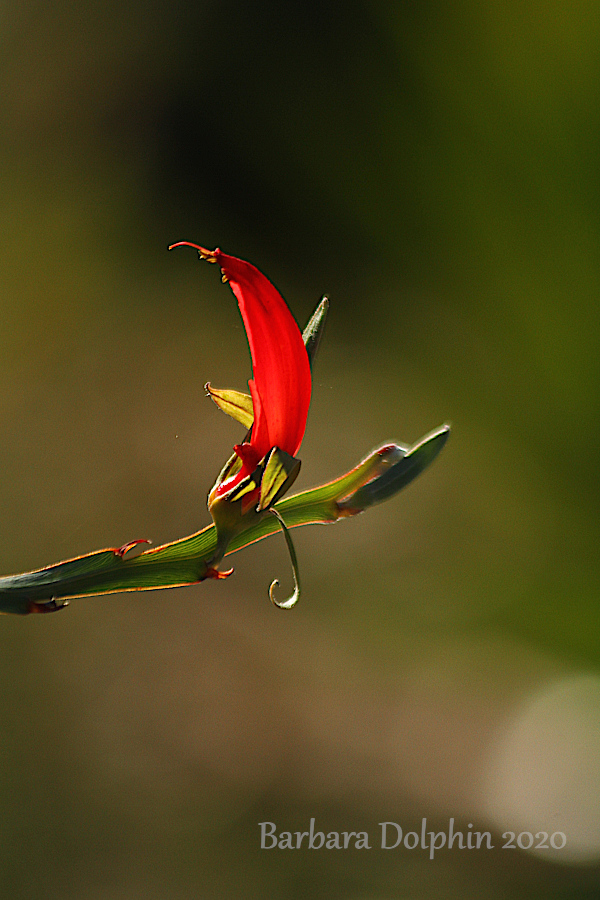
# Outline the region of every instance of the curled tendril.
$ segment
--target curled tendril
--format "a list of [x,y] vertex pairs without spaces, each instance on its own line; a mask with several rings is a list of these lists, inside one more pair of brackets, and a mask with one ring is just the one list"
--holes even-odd
[[295,549],[291,537],[283,519],[278,511],[272,507],[268,510],[278,521],[280,525],[286,541],[291,560],[295,587],[292,595],[284,601],[279,601],[274,597],[274,588],[280,584],[276,578],[269,587],[269,596],[273,604],[281,609],[291,609],[298,601],[300,594],[300,585],[298,564]]

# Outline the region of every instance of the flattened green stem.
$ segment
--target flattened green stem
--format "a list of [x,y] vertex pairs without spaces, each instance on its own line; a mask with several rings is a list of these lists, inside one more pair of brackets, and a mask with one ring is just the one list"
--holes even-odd
[[[211,562],[218,553],[216,528],[212,524],[197,533],[146,551],[130,559],[127,554],[134,542],[119,548],[102,550],[52,565],[39,570],[0,578],[0,612],[21,614],[59,609],[64,599],[118,592],[149,590],[189,585],[221,574],[211,568]],[[410,448],[394,445],[387,445],[373,452],[354,469],[332,482],[287,498],[277,503],[274,507],[289,529],[308,524],[330,524],[342,518],[357,514],[375,503],[388,499],[412,480],[437,456],[448,436],[450,426],[444,426]],[[248,527],[236,534],[227,547],[226,556],[278,531],[281,525],[269,510],[248,517]]]

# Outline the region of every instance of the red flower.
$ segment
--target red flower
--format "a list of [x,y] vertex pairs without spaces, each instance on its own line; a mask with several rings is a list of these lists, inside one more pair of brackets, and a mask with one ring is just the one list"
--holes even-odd
[[194,244],[181,242],[171,246],[189,245],[198,250],[202,258],[220,265],[224,280],[228,282],[237,299],[247,335],[252,359],[253,378],[249,380],[254,416],[250,441],[233,447],[242,462],[241,470],[220,484],[216,490],[217,497],[228,493],[245,478],[250,475],[273,448],[278,448],[293,457],[299,450],[304,434],[311,396],[311,374],[308,354],[298,325],[280,294],[262,273],[248,262],[224,254],[218,249],[211,251]]

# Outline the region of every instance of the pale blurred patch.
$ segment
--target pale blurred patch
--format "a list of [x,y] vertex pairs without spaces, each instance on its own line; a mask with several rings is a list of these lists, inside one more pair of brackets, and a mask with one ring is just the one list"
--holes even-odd
[[548,841],[553,833],[563,832],[567,839],[564,849],[541,849],[532,851],[545,859],[572,864],[591,864],[600,859],[600,677],[596,674],[580,674],[549,682],[516,705],[501,729],[489,758],[486,782],[486,798],[490,815],[501,831],[548,833]]

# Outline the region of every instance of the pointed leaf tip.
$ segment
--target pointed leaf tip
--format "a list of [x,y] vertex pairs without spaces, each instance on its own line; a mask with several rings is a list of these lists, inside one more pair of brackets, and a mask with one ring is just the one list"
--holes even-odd
[[254,420],[254,412],[252,398],[247,394],[231,389],[215,389],[209,383],[205,383],[205,389],[219,409],[239,422],[248,430],[252,425]]
[[307,352],[311,368],[320,345],[329,308],[329,298],[324,295],[303,331],[302,336]]

